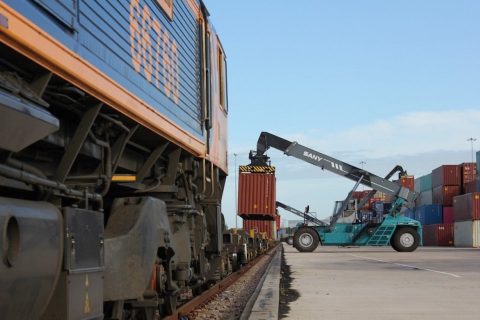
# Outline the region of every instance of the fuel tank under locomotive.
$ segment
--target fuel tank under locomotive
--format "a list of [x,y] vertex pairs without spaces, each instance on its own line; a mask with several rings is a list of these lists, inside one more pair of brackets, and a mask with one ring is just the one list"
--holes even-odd
[[63,252],[63,237],[62,218],[59,210],[50,203],[11,199],[7,198],[0,198],[0,246],[2,261],[0,265],[0,313],[4,319],[38,319],[42,313],[54,290],[62,264]]

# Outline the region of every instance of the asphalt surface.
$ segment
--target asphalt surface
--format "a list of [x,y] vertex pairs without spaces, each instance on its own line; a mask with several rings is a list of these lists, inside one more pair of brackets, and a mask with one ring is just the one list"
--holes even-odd
[[437,247],[422,247],[411,253],[399,253],[388,247],[320,247],[311,253],[301,253],[291,246],[284,244],[286,264],[290,265],[292,281],[291,288],[299,293],[298,299],[288,302],[286,319],[367,319],[372,320],[403,319],[480,319],[480,249]]

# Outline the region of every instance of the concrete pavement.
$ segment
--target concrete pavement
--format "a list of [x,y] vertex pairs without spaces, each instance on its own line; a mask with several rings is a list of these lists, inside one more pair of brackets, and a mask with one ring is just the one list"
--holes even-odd
[[291,246],[284,244],[286,263],[291,267],[292,287],[300,293],[299,299],[289,303],[289,311],[285,319],[367,319],[371,320],[420,319],[480,319],[480,250],[475,249],[422,247],[411,253],[399,253],[388,247],[344,247],[320,247],[312,253],[300,253]]

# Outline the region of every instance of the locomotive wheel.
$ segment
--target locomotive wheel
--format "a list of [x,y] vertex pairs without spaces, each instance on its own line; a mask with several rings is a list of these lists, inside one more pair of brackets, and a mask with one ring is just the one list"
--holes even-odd
[[396,230],[391,241],[391,244],[394,249],[399,252],[412,252],[416,250],[420,242],[420,238],[415,228],[407,227],[401,227]]
[[310,252],[314,251],[317,247],[319,243],[319,237],[317,232],[311,228],[305,227],[299,229],[295,234],[293,238],[293,242],[294,246],[298,251],[303,252]]

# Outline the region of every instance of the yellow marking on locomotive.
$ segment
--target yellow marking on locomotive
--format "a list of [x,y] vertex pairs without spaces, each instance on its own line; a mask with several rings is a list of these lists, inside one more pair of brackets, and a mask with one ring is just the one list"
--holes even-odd
[[135,182],[136,180],[136,176],[132,175],[116,175],[112,176],[112,181],[115,182]]
[[87,274],[85,280],[85,290],[86,288],[84,303],[84,314],[90,313],[91,311],[91,306],[88,291],[89,286],[90,286],[89,282],[89,278]]

